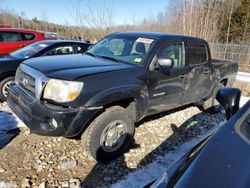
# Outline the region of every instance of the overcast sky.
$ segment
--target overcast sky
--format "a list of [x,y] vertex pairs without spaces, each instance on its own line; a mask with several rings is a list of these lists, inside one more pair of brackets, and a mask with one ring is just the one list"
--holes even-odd
[[[77,0],[0,0],[0,7],[3,11],[4,9],[13,10],[19,14],[23,11],[25,13],[25,17],[29,19],[36,17],[41,20],[46,19],[46,20],[54,23],[63,24],[68,23],[66,24],[75,25],[75,20],[73,15],[77,4]],[[140,21],[144,18],[150,18],[156,16],[158,12],[164,10],[167,4],[168,0],[91,0],[81,0],[83,8],[84,10],[84,4],[88,3],[92,6],[99,5],[103,5],[104,1],[108,6],[111,6],[114,14],[114,20],[115,24],[129,24]]]

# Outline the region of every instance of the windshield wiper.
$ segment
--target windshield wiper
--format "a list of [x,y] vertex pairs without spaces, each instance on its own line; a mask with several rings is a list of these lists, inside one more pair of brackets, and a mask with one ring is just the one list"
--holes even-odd
[[110,60],[117,62],[123,62],[124,64],[124,62],[115,58],[107,56],[104,56],[98,55],[98,57]]
[[86,52],[84,53],[93,57],[96,57],[96,55],[90,52]]
[[105,59],[111,60],[112,61],[119,62],[120,64],[120,62],[124,63],[128,63],[126,62],[112,57],[106,56],[96,55],[90,52],[86,52],[84,53],[93,57],[99,57]]

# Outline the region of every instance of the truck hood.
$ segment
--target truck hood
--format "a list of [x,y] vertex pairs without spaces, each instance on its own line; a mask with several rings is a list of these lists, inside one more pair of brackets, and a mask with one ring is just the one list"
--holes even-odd
[[88,55],[82,54],[78,54],[76,55],[65,55],[53,56],[33,58],[25,61],[23,63],[41,72],[47,76],[53,78],[68,80],[74,80],[80,77],[100,73],[113,71],[125,69],[130,68],[135,66],[135,65],[116,62],[100,58],[96,58]]

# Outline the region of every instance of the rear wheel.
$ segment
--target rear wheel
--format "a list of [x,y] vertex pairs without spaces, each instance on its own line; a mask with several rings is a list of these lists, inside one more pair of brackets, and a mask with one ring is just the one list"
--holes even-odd
[[111,160],[121,155],[128,149],[130,144],[133,139],[134,133],[134,123],[129,117],[125,109],[119,106],[115,106],[107,109],[95,119],[85,131],[81,138],[85,149],[90,155],[98,161],[103,162]]
[[12,76],[10,77],[8,77],[1,81],[0,84],[0,100],[2,101],[6,101],[8,93],[8,90],[11,82],[14,81],[15,78]]
[[224,87],[226,87],[221,83],[219,83],[214,90],[214,92],[212,96],[212,97],[207,100],[203,102],[202,110],[209,113],[213,113],[212,114],[220,112],[222,109],[222,107],[216,99],[216,96],[219,90],[220,89]]

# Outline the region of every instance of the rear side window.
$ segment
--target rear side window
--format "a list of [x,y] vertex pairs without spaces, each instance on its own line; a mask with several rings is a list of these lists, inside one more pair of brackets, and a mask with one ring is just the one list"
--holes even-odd
[[0,32],[0,42],[16,42],[21,41],[21,39],[19,33],[15,32]]
[[189,43],[189,63],[190,65],[199,64],[206,62],[208,58],[207,55],[207,47],[205,43],[201,43],[197,42],[198,43]]
[[34,34],[26,33],[21,33],[22,41],[34,40],[35,39],[35,35]]
[[58,55],[62,55],[73,54],[74,52],[74,50],[73,45],[62,45],[64,46],[60,46],[53,48],[50,50],[44,53],[44,56]]

